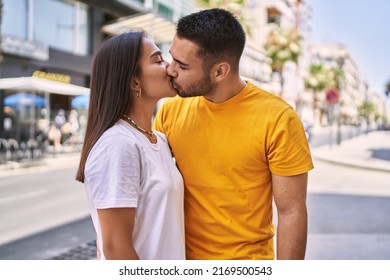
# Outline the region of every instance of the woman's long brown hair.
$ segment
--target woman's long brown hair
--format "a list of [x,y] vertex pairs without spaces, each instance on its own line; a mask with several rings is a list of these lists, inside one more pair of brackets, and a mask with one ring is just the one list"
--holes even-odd
[[79,166],[76,176],[76,180],[84,183],[85,175],[85,167],[88,156],[91,150],[97,141],[106,130],[114,125],[127,111],[131,107],[130,90],[131,81],[137,73],[139,60],[144,32],[140,31],[134,31],[120,34],[107,40],[95,56],[92,71],[90,89],[90,99],[88,113],[86,130]]

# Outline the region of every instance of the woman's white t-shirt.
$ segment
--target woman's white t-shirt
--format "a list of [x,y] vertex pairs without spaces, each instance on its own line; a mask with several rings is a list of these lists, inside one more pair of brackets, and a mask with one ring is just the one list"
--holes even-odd
[[85,174],[85,185],[92,219],[97,235],[97,239],[101,253],[101,258],[105,260],[101,233],[101,229],[96,209],[119,208],[136,208],[135,220],[133,232],[133,240],[135,249],[140,259],[153,260],[185,259],[185,249],[183,199],[184,186],[182,177],[174,163],[165,135],[159,132],[154,132],[157,136],[157,143],[153,144],[141,133],[122,120],[120,120],[100,137],[92,149],[86,161]]

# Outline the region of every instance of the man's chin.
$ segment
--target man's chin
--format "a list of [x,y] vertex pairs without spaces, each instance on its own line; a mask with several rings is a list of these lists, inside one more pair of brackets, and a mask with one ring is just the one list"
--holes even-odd
[[183,98],[192,97],[194,96],[192,96],[180,91],[178,91],[178,95]]
[[176,86],[174,84],[173,87],[177,93],[177,95],[178,95],[183,98],[192,97],[194,97],[198,95],[188,94],[188,92],[185,92]]

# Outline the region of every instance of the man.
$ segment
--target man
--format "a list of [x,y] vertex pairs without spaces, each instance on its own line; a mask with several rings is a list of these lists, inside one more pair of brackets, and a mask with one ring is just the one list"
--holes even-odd
[[307,235],[307,213],[306,206],[307,172],[313,168],[309,148],[301,122],[293,109],[281,99],[241,79],[239,73],[239,63],[245,43],[245,34],[240,24],[231,13],[221,9],[211,9],[192,14],[179,20],[176,33],[170,50],[173,60],[167,71],[179,96],[166,101],[158,112],[154,127],[167,135],[172,151],[185,182],[185,199],[186,249],[187,259],[274,259],[274,233],[272,203],[274,198],[278,213],[277,232],[277,259],[303,259],[305,255]]

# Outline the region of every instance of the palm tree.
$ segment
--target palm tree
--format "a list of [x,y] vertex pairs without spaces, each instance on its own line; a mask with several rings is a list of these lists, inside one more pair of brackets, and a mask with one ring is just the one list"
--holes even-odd
[[212,8],[222,8],[227,10],[233,13],[237,18],[240,22],[243,27],[244,31],[249,35],[251,34],[251,28],[252,22],[251,18],[247,16],[246,8],[247,6],[247,0],[197,0],[197,3],[199,7],[207,9]]
[[[270,65],[273,72],[279,73],[281,80],[281,85],[282,91],[284,82],[282,73],[284,65],[288,60],[297,64],[299,57],[301,53],[301,43],[300,45],[301,36],[300,36],[297,28],[293,27],[289,29],[283,29],[279,26],[275,26],[275,28],[268,34],[264,48],[267,57],[270,58],[271,63]],[[279,95],[282,96],[283,92]]]
[[319,111],[320,115],[320,123],[322,123],[323,115],[327,112],[329,108],[325,102],[324,90],[334,88],[340,90],[341,84],[340,86],[341,79],[343,76],[341,70],[337,68],[333,67],[332,68],[326,67],[322,64],[312,64],[309,69],[309,73],[304,82],[305,88],[313,91],[313,111],[314,113]]
[[386,96],[389,97],[390,93],[390,78],[386,84],[385,91]]
[[374,114],[375,110],[375,106],[373,102],[369,101],[365,101],[359,106],[358,111],[359,109],[359,115],[360,115],[365,119],[367,124],[367,128],[366,133],[368,133],[370,128],[369,127],[371,116]]

